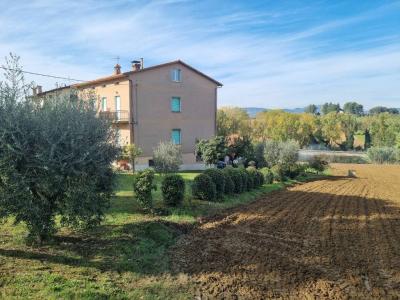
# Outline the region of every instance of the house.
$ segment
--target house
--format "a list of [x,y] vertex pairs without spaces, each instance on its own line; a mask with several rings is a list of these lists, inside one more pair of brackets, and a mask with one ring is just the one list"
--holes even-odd
[[38,96],[42,96],[67,92],[72,88],[76,89],[81,93],[91,93],[95,95],[96,108],[100,116],[110,117],[117,130],[120,146],[133,143],[142,149],[143,153],[137,160],[136,169],[142,169],[152,164],[152,157],[153,149],[162,141],[169,141],[182,146],[183,164],[182,169],[196,169],[202,166],[196,161],[195,146],[197,140],[210,138],[216,135],[217,90],[222,84],[185,63],[179,60],[171,62],[144,68],[143,61],[133,61],[132,70],[127,72],[121,72],[121,67],[117,64],[112,75],[86,82],[37,93]]

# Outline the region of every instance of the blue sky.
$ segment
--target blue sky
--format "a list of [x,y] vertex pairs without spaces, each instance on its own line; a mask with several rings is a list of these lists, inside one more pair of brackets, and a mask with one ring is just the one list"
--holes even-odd
[[[115,63],[114,57],[119,56],[123,70],[128,70],[130,60],[144,57],[147,66],[177,59],[181,59],[222,82],[224,86],[219,92],[219,106],[254,106],[272,108],[287,108],[302,107],[310,103],[358,101],[369,107],[380,105],[400,107],[400,1],[275,1],[200,1],[182,0],[126,1],[122,0],[104,1],[94,0],[66,1],[50,0],[14,1],[0,0],[0,56],[4,57],[11,51],[21,56],[25,70],[87,80],[110,74]],[[64,81],[33,76],[29,78],[49,89]]]

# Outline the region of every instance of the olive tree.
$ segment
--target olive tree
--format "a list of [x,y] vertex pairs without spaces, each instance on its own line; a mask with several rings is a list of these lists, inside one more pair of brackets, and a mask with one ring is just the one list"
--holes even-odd
[[0,218],[12,216],[16,223],[24,222],[29,230],[29,240],[41,243],[55,233],[56,223],[56,216],[60,216],[60,225],[80,228],[94,226],[102,220],[112,194],[112,184],[113,174],[111,165],[118,155],[118,149],[116,145],[116,136],[108,121],[98,118],[88,102],[69,95],[56,95],[42,99],[27,96],[22,74],[18,66],[18,58],[12,57],[13,70],[6,74],[6,80],[0,84]]
[[270,167],[277,165],[292,165],[296,163],[298,159],[299,144],[295,141],[291,140],[284,142],[275,141],[271,140],[266,140],[264,147],[264,157],[267,165]]
[[181,146],[173,143],[169,141],[170,142],[160,142],[159,144],[153,151],[154,168],[158,173],[162,174],[178,172],[180,166],[183,162],[182,159],[182,155]]

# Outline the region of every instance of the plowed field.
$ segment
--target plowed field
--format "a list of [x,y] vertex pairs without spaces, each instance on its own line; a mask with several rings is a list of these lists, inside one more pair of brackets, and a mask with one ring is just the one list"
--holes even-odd
[[[400,166],[354,165],[343,165],[337,164],[332,166],[335,177],[303,184],[270,194],[263,199],[232,210],[223,215],[205,221],[202,225],[180,240],[174,252],[173,267],[176,272],[182,272],[189,275],[194,285],[193,295],[203,299],[215,299],[316,298],[343,299],[343,298],[374,299],[400,299]],[[349,168],[356,171],[357,178],[347,178]]]

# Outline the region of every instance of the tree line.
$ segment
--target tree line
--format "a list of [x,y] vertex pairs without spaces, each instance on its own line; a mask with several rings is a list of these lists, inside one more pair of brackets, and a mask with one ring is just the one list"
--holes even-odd
[[342,109],[339,103],[326,102],[321,106],[319,111],[318,105],[312,104],[305,107],[304,112],[314,114],[319,114],[317,115],[323,114],[325,115],[332,112],[338,112],[336,113],[342,112],[359,116],[368,115],[374,115],[386,112],[392,114],[398,114],[400,113],[398,108],[390,108],[382,106],[378,106],[374,107],[367,111],[364,109],[363,105],[356,102],[348,102],[344,104]]
[[374,109],[372,114],[363,114],[362,105],[355,103],[345,103],[343,111],[338,104],[328,103],[321,108],[322,113],[316,113],[315,108],[306,109],[306,113],[295,114],[279,110],[272,110],[258,113],[255,118],[250,118],[245,110],[235,107],[224,107],[219,109],[217,115],[217,135],[222,137],[249,140],[254,144],[268,140],[283,141],[295,140],[303,148],[314,145],[329,149],[346,150],[365,150],[373,146],[400,146],[400,115],[394,110]]

